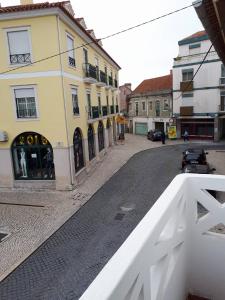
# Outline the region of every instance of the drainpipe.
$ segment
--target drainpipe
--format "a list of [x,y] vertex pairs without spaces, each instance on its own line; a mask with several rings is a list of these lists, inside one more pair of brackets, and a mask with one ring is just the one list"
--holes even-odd
[[[67,113],[66,98],[65,93],[64,82],[63,71],[62,60],[61,55],[59,55],[60,59],[61,78],[61,82],[63,93],[64,112],[64,113],[66,128],[66,134],[67,138],[69,159],[70,171],[70,182],[72,188],[72,186],[74,181],[72,167],[72,161],[70,149],[69,135],[68,130]],[[59,20],[59,16],[57,16],[57,27],[58,37],[59,53],[61,53],[61,48],[60,33]]]

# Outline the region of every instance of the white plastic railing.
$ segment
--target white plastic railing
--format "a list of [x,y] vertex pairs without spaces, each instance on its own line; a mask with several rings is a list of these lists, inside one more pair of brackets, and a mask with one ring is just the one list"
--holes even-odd
[[[209,229],[218,224],[225,221],[225,207],[205,190],[225,191],[225,176],[215,175],[197,175],[183,174],[176,177],[112,258],[99,274],[80,299],[81,300],[185,300],[189,291],[201,296],[210,297],[216,300],[225,300],[224,280],[225,276],[225,240],[224,235],[210,232]],[[198,201],[209,213],[198,219],[197,206]]]

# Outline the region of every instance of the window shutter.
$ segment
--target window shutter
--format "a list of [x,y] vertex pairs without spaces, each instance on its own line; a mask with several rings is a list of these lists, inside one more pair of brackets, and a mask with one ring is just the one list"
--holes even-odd
[[22,31],[12,31],[7,33],[10,52],[11,55],[18,54],[23,54],[30,53],[29,38],[27,29]]
[[15,89],[15,97],[18,98],[24,98],[35,97],[34,90],[33,88],[27,88],[23,89]]

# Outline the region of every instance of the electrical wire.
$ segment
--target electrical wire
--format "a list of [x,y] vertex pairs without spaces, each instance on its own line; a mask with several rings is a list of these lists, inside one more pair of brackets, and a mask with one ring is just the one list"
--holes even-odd
[[[166,17],[182,11],[191,7],[192,7],[197,4],[202,2],[200,1],[198,2],[181,8],[170,12],[166,14],[164,14],[160,16],[149,20],[130,27],[128,28],[117,32],[106,36],[98,40],[100,40],[101,41],[115,36],[126,32],[142,26],[153,22]],[[24,68],[28,66],[32,65],[51,59],[69,52],[89,45],[96,42],[97,41],[91,41],[77,47],[57,53],[47,57],[34,61],[24,65],[1,72],[0,75],[1,75]]]

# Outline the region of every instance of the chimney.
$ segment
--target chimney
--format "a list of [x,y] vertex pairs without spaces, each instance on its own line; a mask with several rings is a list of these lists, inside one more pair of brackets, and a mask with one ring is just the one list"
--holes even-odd
[[20,5],[28,5],[33,4],[33,0],[20,0]]

